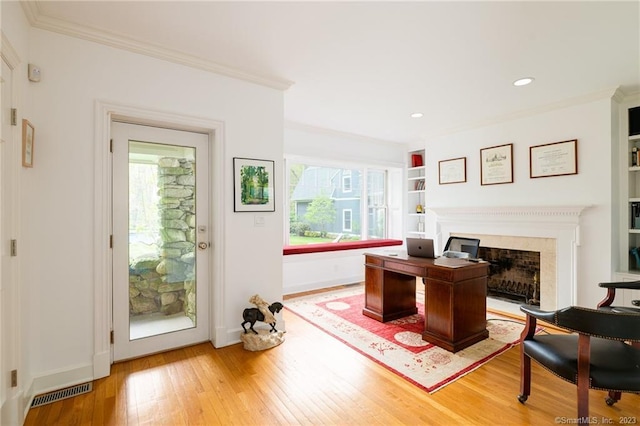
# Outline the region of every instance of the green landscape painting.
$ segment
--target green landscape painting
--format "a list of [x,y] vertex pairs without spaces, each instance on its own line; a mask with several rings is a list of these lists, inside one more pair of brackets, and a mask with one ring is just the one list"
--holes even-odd
[[261,166],[245,165],[240,169],[241,181],[241,203],[244,205],[263,205],[269,203],[270,196],[269,191],[269,174],[266,167]]

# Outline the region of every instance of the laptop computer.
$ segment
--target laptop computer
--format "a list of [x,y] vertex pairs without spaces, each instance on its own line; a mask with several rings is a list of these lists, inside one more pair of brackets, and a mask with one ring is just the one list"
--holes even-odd
[[407,252],[408,256],[427,258],[435,258],[434,251],[434,245],[432,239],[411,238],[406,238]]

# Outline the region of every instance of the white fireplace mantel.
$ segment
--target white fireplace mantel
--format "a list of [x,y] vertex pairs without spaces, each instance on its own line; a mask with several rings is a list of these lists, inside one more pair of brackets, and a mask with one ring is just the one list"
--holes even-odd
[[577,206],[549,206],[459,207],[435,207],[430,209],[436,216],[436,245],[442,247],[447,238],[453,234],[475,235],[481,238],[485,235],[524,238],[551,238],[555,240],[555,280],[546,291],[541,287],[542,309],[555,309],[576,304],[577,298],[577,248],[580,244],[580,214],[590,206],[581,205]]

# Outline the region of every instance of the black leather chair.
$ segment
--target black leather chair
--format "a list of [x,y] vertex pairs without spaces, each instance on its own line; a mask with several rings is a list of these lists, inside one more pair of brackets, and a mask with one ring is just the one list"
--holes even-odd
[[[530,395],[531,385],[531,360],[533,359],[555,375],[577,385],[577,418],[585,418],[589,416],[589,404],[588,393],[590,388],[609,391],[609,395],[619,395],[623,392],[640,392],[640,349],[625,342],[640,342],[640,314],[630,313],[619,313],[608,310],[571,307],[549,312],[530,306],[523,305],[520,309],[527,314],[526,326],[521,335],[521,387],[518,399],[523,405]],[[571,334],[557,334],[535,335],[537,320],[542,320],[573,333]],[[606,404],[612,405],[618,398],[613,400],[609,397]]]
[[469,257],[473,258],[477,258],[478,251],[480,243],[479,239],[450,236],[448,239],[444,249],[445,252],[449,250],[454,251],[469,253]]
[[600,283],[599,286],[607,289],[607,296],[596,306],[600,309],[607,310],[619,313],[636,313],[640,314],[640,300],[633,300],[631,303],[639,308],[622,306],[611,306],[615,298],[617,289],[623,289],[640,290],[640,281],[631,281],[629,282],[614,282]]

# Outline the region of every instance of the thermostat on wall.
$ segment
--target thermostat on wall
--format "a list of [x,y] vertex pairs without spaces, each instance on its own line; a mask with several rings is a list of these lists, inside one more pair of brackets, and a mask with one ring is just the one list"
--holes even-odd
[[35,82],[39,82],[41,78],[41,71],[39,67],[33,64],[28,64],[28,77],[29,81]]

